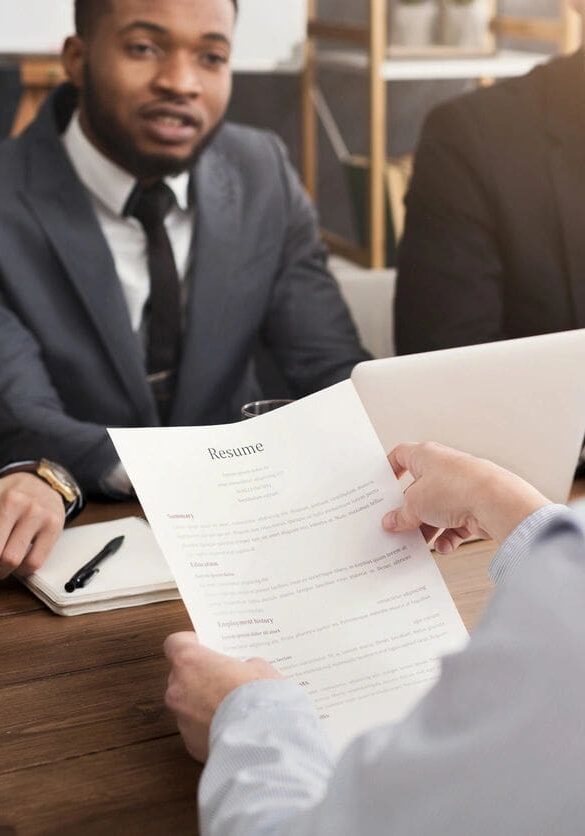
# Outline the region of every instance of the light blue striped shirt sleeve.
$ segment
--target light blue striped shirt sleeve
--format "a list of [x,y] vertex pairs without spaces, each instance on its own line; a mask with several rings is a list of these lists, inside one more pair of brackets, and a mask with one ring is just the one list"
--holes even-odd
[[498,584],[485,614],[464,651],[444,658],[440,680],[402,723],[374,729],[354,740],[336,762],[312,705],[300,687],[286,681],[255,682],[235,690],[219,707],[211,727],[210,756],[199,786],[201,836],[362,836],[444,834],[451,836],[552,836],[581,836],[585,831],[585,795],[582,776],[585,750],[585,535],[577,515],[560,505],[539,509],[513,532],[495,556],[491,570]]
[[494,556],[490,566],[489,573],[494,583],[499,584],[523,561],[528,559],[532,545],[536,542],[540,534],[545,531],[551,521],[556,521],[564,518],[567,513],[567,506],[558,504],[549,504],[540,508],[520,523],[502,544]]

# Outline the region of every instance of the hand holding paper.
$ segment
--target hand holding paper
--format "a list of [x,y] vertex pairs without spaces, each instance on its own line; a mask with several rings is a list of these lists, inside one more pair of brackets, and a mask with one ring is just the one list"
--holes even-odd
[[170,635],[165,642],[164,649],[171,666],[165,700],[168,707],[176,714],[179,728],[189,754],[202,763],[207,757],[209,731],[212,719],[222,700],[238,686],[257,680],[280,679],[278,672],[264,660],[258,659],[240,661],[211,650],[199,644],[194,633],[183,632]]
[[390,453],[389,460],[397,477],[409,471],[415,480],[406,493],[402,507],[386,514],[382,523],[386,530],[394,533],[414,530],[420,527],[428,540],[441,531],[434,544],[437,551],[444,553],[452,551],[466,539],[472,536],[493,539],[501,543],[525,517],[549,502],[538,490],[517,476],[491,462],[474,457],[435,443],[401,444]]
[[[470,533],[484,533],[478,521],[486,518],[494,521],[497,528],[512,526],[547,502],[532,486],[505,470],[490,463],[437,444],[402,444],[392,452],[389,458],[398,477],[408,470],[415,478],[402,507],[389,512],[383,519],[386,530],[410,530],[422,525],[431,537],[441,528],[443,551],[451,551]],[[254,660],[244,663],[213,652],[199,645],[194,634],[182,633],[169,637],[164,647],[171,665],[166,704],[177,714],[179,727],[188,751],[198,760],[205,760],[210,725],[215,711],[224,697],[240,685],[257,680],[278,677],[277,671],[262,660]],[[502,499],[498,506],[490,501],[499,495]]]

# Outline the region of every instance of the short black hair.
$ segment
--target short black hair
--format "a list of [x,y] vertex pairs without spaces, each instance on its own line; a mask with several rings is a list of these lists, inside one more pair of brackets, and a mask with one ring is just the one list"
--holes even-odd
[[101,14],[109,10],[109,0],[75,0],[75,28],[78,35],[84,37],[92,30],[97,20]]
[[[109,0],[75,0],[75,24],[76,32],[79,36],[84,37],[90,33],[100,15],[109,10],[110,6]],[[236,13],[238,12],[238,0],[231,0],[234,6]]]

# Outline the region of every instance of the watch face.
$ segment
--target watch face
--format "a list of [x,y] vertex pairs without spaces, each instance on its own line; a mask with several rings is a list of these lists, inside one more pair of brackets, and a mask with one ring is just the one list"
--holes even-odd
[[80,496],[79,488],[74,480],[66,469],[59,465],[45,459],[41,459],[37,469],[37,474],[51,485],[51,486],[60,493],[70,502],[71,502]]
[[63,484],[72,489],[74,489],[77,487],[74,482],[72,478],[66,469],[59,465],[55,463],[50,462],[46,462],[46,464],[50,465],[50,468],[54,476],[58,478]]

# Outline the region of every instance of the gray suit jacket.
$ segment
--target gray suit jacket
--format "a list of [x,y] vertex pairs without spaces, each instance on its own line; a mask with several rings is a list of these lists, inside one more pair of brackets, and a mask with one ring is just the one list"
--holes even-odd
[[[355,738],[336,760],[322,723],[307,690],[290,680],[254,681],[239,687],[222,700],[210,728],[210,754],[198,788],[200,836],[267,834],[274,836],[497,836],[584,836],[585,808],[582,771],[585,758],[585,671],[583,602],[585,598],[585,519],[561,507],[548,505],[524,520],[504,543],[491,566],[498,586],[466,649],[443,658],[440,680],[400,723],[377,726]],[[397,679],[380,678],[374,687],[364,676],[361,687],[335,693],[344,711],[367,712],[367,688],[386,689],[383,698],[392,707]],[[387,674],[408,660],[425,660],[424,644],[406,651],[390,649]],[[343,684],[344,667],[338,671]]]
[[[36,121],[21,138],[0,145],[0,460],[48,456],[68,466],[88,491],[97,491],[103,474],[117,462],[104,426],[156,426],[158,419],[146,377],[140,345],[130,325],[127,307],[110,253],[85,190],[76,177],[59,138],[75,106],[74,89],[64,85],[47,102]],[[178,425],[219,423],[234,420],[242,403],[260,396],[253,357],[258,340],[268,346],[294,395],[303,395],[348,377],[354,364],[367,358],[333,280],[326,270],[313,210],[277,139],[266,132],[225,124],[194,169],[197,214],[182,358],[171,423]]]

